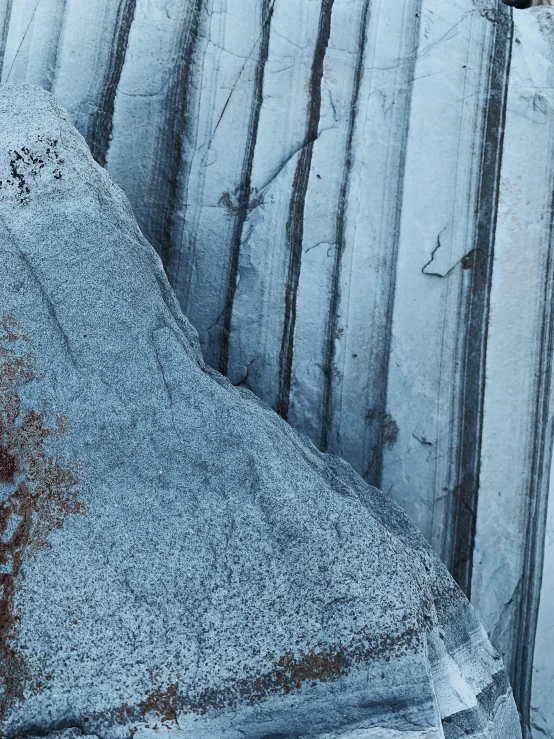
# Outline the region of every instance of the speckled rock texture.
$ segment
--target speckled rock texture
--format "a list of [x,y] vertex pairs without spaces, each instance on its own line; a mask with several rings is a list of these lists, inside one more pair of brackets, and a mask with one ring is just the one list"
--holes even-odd
[[525,730],[535,739],[554,739],[554,506],[552,454],[554,439],[554,235],[552,224],[554,180],[554,8],[516,9],[534,0],[451,0],[0,0],[0,80],[35,84],[53,93],[84,137],[94,157],[126,193],[141,230],[159,255],[183,312],[196,329],[205,362],[261,398],[324,451],[343,457],[368,483],[387,492],[405,510],[470,599],[505,663]]
[[51,95],[33,86],[0,87],[0,242],[2,273],[0,288],[0,736],[97,736],[103,739],[164,734],[191,739],[321,737],[429,739],[467,737],[514,739],[520,736],[518,717],[501,660],[464,596],[408,518],[386,495],[368,486],[346,463],[322,453],[247,390],[235,386],[204,364],[195,332],[183,316],[157,256],[138,229],[125,196],[93,160],[84,141]]

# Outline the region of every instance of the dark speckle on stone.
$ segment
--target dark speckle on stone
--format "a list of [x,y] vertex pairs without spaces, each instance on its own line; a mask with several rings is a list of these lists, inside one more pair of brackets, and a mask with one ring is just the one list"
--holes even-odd
[[7,450],[4,446],[0,446],[0,483],[13,483],[15,474],[18,468],[17,458]]
[[[380,735],[402,734],[443,735],[433,695],[460,695],[452,710],[471,707],[472,735],[496,739],[517,739],[517,713],[508,687],[492,677],[501,671],[474,611],[439,560],[391,497],[366,485],[345,461],[323,454],[250,393],[234,386],[204,364],[197,336],[180,309],[159,259],[137,226],[127,199],[97,164],[53,96],[32,86],[0,86],[0,222],[9,223],[10,239],[0,239],[0,447],[4,448],[3,475],[13,486],[0,485],[0,629],[0,735],[7,739],[43,737],[64,728],[100,738],[123,738],[157,731],[209,739],[348,735],[356,727],[377,727]],[[373,409],[367,413],[384,444],[394,444],[399,430],[392,417]],[[246,193],[231,192],[220,204],[229,211]],[[332,1],[319,4],[330,28]],[[452,727],[461,736],[468,724],[453,717]],[[22,208],[19,175],[30,191]],[[324,73],[325,44],[319,44],[319,71]]]

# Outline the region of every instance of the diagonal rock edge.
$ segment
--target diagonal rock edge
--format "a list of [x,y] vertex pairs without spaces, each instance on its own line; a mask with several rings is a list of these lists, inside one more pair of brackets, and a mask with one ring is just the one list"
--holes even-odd
[[[134,705],[113,706],[113,711],[89,711],[86,724],[70,708],[66,714],[38,721],[25,715],[25,705],[16,720],[11,719],[12,705],[28,700],[33,685],[23,685],[14,696],[5,678],[1,732],[7,736],[42,734],[71,725],[86,733],[90,726],[100,736],[127,736],[129,729],[144,726],[152,716],[169,724],[182,722],[187,713],[216,721],[252,705],[271,701],[274,712],[284,696],[308,691],[307,681],[324,689],[338,685],[351,690],[371,662],[387,662],[412,653],[426,655],[434,708],[443,720],[424,728],[430,714],[427,706],[421,732],[433,729],[447,736],[519,736],[511,692],[498,654],[494,651],[469,604],[408,519],[384,494],[366,485],[344,461],[323,455],[246,389],[237,388],[203,363],[196,334],[182,315],[159,260],[136,226],[125,196],[93,161],[84,143],[52,96],[29,86],[7,86],[0,89],[0,114],[4,120],[16,118],[17,135],[26,138],[17,150],[9,148],[7,164],[14,161],[14,151],[23,152],[27,177],[1,181],[0,190],[0,224],[5,264],[19,264],[20,273],[40,288],[38,293],[62,361],[56,371],[64,373],[68,387],[79,388],[80,377],[98,361],[76,345],[75,326],[65,327],[52,294],[52,284],[43,281],[44,265],[56,259],[77,275],[72,259],[83,259],[78,272],[89,270],[92,256],[78,245],[69,257],[44,242],[37,251],[40,222],[34,234],[29,212],[44,218],[47,198],[71,208],[72,193],[65,190],[68,180],[77,191],[76,199],[87,197],[112,216],[117,228],[130,235],[133,247],[129,272],[142,259],[153,277],[158,325],[149,335],[160,370],[171,421],[177,436],[184,431],[183,380],[208,386],[221,403],[249,416],[268,438],[274,435],[331,491],[334,498],[372,522],[394,551],[410,551],[413,556],[412,576],[420,593],[419,606],[394,633],[381,634],[360,630],[348,641],[292,651],[272,659],[266,672],[244,670],[242,675],[223,682],[220,688],[186,692],[164,679],[144,691]],[[22,318],[21,329],[35,354],[38,371],[29,372],[19,392],[32,398],[43,385],[56,398],[43,358],[44,340],[37,340],[35,326]],[[401,720],[405,707],[400,699],[397,705],[375,706],[375,718],[395,729],[383,712],[396,714],[393,723]],[[51,168],[36,169],[35,154],[24,154],[38,144],[44,144],[44,152],[55,150]],[[83,461],[85,484],[82,503],[69,514],[90,510],[94,488]],[[14,297],[14,284],[2,287],[3,302]],[[76,431],[64,452],[77,448]],[[291,736],[300,736],[302,716],[292,720],[299,722]],[[59,224],[49,223],[50,233],[58,235]],[[10,639],[18,649],[18,635],[10,631]],[[262,736],[250,726],[245,736]],[[29,476],[28,464],[23,460],[24,475]],[[59,129],[50,139],[48,127]],[[71,527],[72,520],[53,528]],[[115,325],[101,328],[105,333],[115,329]],[[417,691],[410,698],[417,707]],[[48,556],[46,548],[36,558]],[[9,397],[2,386],[2,399]]]

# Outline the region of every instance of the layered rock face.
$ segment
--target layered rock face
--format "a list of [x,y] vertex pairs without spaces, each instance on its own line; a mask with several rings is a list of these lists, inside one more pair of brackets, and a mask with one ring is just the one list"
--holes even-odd
[[206,361],[269,403],[320,447],[343,456],[368,481],[384,489],[405,508],[475,604],[494,643],[505,658],[525,727],[537,737],[554,736],[554,638],[551,619],[554,510],[549,509],[552,438],[552,193],[554,186],[552,9],[512,10],[499,0],[83,0],[5,0],[0,3],[0,63],[3,81],[30,81],[56,93],[99,161],[127,194],[141,228],[160,255],[181,306],[197,330]]
[[0,246],[3,276],[0,288],[0,521],[1,529],[0,734],[5,737],[90,734],[108,738],[168,734],[192,738],[333,737],[363,738],[520,737],[519,720],[503,666],[467,600],[406,515],[386,495],[369,486],[343,461],[323,454],[245,388],[238,388],[204,364],[194,330],[183,316],[157,256],[138,229],[125,196],[93,160],[83,140],[50,95],[38,88],[15,85],[0,88]]

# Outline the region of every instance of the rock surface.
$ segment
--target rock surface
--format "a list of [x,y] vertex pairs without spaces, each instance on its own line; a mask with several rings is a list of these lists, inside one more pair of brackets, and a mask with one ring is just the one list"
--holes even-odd
[[323,737],[428,739],[465,736],[519,738],[518,716],[502,664],[467,600],[403,512],[384,494],[366,485],[345,462],[321,453],[246,389],[237,388],[203,363],[195,332],[181,313],[156,254],[138,230],[125,196],[93,161],[84,142],[51,96],[37,88],[16,85],[0,87],[0,244],[3,278],[0,287],[0,468],[1,666],[0,735],[7,737],[85,734],[108,738],[168,732],[186,737]]
[[554,633],[552,623],[554,504],[549,499],[553,434],[552,329],[554,322],[551,213],[554,184],[554,37],[552,8],[513,11],[497,0],[23,0],[0,0],[0,67],[3,80],[32,82],[54,92],[86,139],[94,155],[126,193],[142,230],[159,253],[182,309],[198,331],[206,362],[271,404],[322,448],[344,457],[369,482],[388,492],[407,512],[471,598],[493,642],[504,657],[524,723],[535,739],[554,738]]

